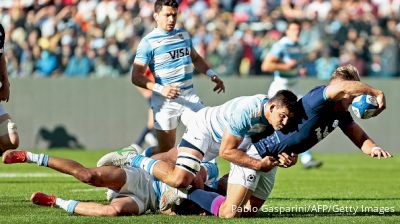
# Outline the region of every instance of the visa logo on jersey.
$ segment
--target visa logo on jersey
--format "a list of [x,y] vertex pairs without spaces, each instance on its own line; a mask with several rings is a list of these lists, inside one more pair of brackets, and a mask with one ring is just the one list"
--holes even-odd
[[190,52],[188,48],[182,48],[180,49],[179,49],[168,52],[172,59],[176,59],[186,56],[190,55]]

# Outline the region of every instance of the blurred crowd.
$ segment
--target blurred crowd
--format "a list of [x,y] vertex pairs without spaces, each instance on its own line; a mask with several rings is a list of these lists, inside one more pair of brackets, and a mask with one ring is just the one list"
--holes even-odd
[[[400,0],[228,0],[181,0],[177,27],[182,27],[191,33],[194,47],[212,66],[219,75],[232,76],[262,75],[260,68],[263,59],[270,49],[272,44],[283,36],[289,20],[295,19],[301,21],[302,29],[300,40],[304,53],[302,64],[307,68],[307,75],[325,79],[330,78],[330,71],[338,65],[352,63],[358,68],[362,76],[381,77],[388,78],[400,75]],[[44,77],[57,76],[80,77],[114,77],[128,75],[140,39],[154,28],[153,17],[154,0],[1,0],[0,5],[0,22],[6,30],[6,56],[8,60],[8,69],[10,77],[26,77],[33,76]]]

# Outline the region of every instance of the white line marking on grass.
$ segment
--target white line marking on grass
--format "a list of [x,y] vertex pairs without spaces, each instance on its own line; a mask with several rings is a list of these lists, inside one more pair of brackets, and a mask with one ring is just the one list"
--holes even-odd
[[65,177],[70,176],[65,174],[59,173],[0,173],[0,178],[13,178],[30,177]]

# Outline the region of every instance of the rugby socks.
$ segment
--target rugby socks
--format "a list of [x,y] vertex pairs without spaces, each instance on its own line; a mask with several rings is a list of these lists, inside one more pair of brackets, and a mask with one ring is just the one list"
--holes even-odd
[[203,166],[207,172],[207,178],[205,184],[206,185],[212,188],[217,188],[219,171],[217,164],[213,162],[203,162],[202,161],[201,166]]
[[156,147],[154,146],[150,146],[148,147],[143,151],[141,155],[146,156],[144,157],[148,157],[150,158],[153,154],[153,149]]
[[142,146],[145,140],[145,136],[150,132],[151,132],[152,129],[150,129],[147,127],[145,127],[142,131],[138,138],[135,142],[135,144],[140,145],[138,146]]
[[302,164],[305,164],[311,161],[312,159],[312,155],[310,151],[311,150],[308,150],[300,154],[300,159]]
[[73,214],[74,211],[76,206],[78,205],[79,201],[71,200],[64,200],[60,198],[56,198],[56,202],[55,204],[59,207],[65,210],[69,214]]
[[49,157],[49,156],[45,154],[37,154],[29,152],[27,152],[27,162],[30,163],[37,163],[37,165],[42,166],[46,166],[47,168]]
[[153,175],[153,169],[155,165],[158,161],[138,154],[134,156],[133,156],[130,163],[132,167],[134,167],[139,168],[144,170],[150,174]]
[[188,199],[194,202],[200,206],[200,207],[209,212],[215,216],[218,216],[220,205],[225,201],[225,197],[218,194],[214,192],[210,192],[200,189],[195,189],[195,190],[188,194]]

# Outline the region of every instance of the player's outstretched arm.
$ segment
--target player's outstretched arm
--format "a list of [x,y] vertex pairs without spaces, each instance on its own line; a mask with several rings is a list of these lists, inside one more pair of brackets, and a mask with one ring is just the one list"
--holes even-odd
[[223,92],[225,92],[225,87],[223,82],[217,75],[207,64],[203,58],[198,54],[194,48],[192,48],[191,51],[191,55],[192,61],[195,67],[200,73],[205,74],[209,77],[210,77],[212,82],[216,83],[215,87],[214,87],[213,91],[218,93]]
[[335,100],[341,100],[349,96],[354,96],[352,97],[358,96],[362,94],[368,94],[376,97],[378,104],[378,109],[375,115],[377,115],[386,108],[386,102],[384,93],[380,90],[374,88],[365,83],[358,81],[350,81],[338,80],[331,83],[327,86],[325,94],[328,99]]
[[376,145],[376,144],[367,134],[357,123],[353,122],[353,123],[349,125],[343,130],[344,132],[355,145],[359,148],[366,154],[372,157],[377,157],[379,160],[381,157],[385,158],[389,158],[393,156],[387,151]]

